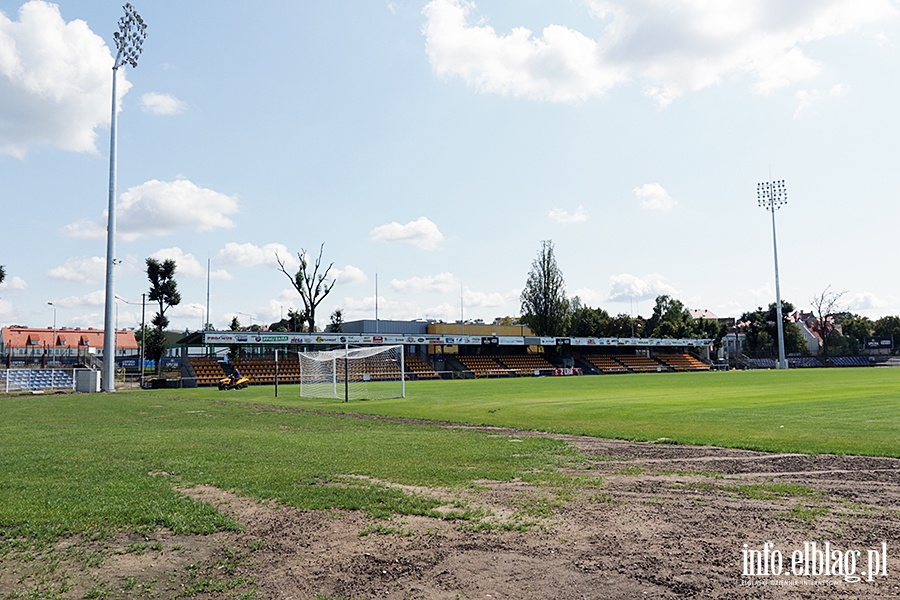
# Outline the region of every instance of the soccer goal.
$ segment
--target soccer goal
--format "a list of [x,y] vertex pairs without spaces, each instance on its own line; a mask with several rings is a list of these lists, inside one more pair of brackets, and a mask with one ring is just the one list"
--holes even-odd
[[302,397],[353,399],[376,399],[405,397],[405,378],[404,349],[402,345],[355,348],[344,348],[335,350],[311,352],[299,352],[300,372],[300,393]]

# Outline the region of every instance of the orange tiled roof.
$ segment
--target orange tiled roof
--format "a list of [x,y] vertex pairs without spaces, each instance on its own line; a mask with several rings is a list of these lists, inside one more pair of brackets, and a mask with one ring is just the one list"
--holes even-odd
[[[86,329],[74,329],[68,328],[56,330],[56,344],[54,344],[54,332],[52,328],[23,328],[13,327],[0,330],[4,345],[9,348],[20,348],[51,347],[55,345],[62,348],[83,348],[87,347],[102,348],[104,343],[104,330]],[[134,331],[130,330],[117,330],[116,348],[137,350],[138,346]]]

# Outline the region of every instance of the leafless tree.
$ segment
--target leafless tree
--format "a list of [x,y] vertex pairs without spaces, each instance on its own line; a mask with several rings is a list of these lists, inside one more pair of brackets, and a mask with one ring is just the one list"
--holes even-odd
[[276,259],[282,272],[286,275],[300,295],[304,309],[302,313],[308,324],[310,332],[316,332],[315,319],[316,308],[329,294],[336,282],[333,278],[329,281],[328,275],[334,263],[330,263],[320,274],[324,244],[322,242],[319,254],[315,261],[311,272],[306,250],[302,248],[298,255],[300,265],[296,273],[292,275],[286,270],[285,263],[276,252]]
[[838,292],[830,290],[831,285],[829,285],[819,294],[812,297],[810,301],[813,311],[814,323],[812,326],[814,330],[822,339],[822,351],[823,355],[827,356],[827,339],[829,334],[835,330],[835,316],[841,312],[840,300],[847,292],[846,290]]

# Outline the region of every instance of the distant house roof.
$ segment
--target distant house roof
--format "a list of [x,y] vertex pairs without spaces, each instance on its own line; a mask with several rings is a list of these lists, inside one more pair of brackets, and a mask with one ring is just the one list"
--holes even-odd
[[710,311],[706,309],[689,309],[689,313],[694,320],[704,319],[707,320],[718,320],[718,318],[715,314]]
[[[27,328],[12,327],[0,329],[0,337],[4,346],[8,348],[29,348],[42,347],[83,348],[90,347],[103,349],[104,341],[104,331],[92,329],[78,329],[64,328],[55,330],[56,340],[54,344],[54,330],[50,328]],[[117,330],[116,335],[116,347],[122,349],[137,349],[138,347],[134,331],[130,330]]]

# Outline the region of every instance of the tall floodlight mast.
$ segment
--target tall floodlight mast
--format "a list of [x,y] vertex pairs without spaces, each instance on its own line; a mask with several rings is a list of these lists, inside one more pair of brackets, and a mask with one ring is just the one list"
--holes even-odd
[[783,321],[782,307],[780,290],[777,247],[775,223],[775,211],[787,203],[787,192],[784,180],[759,183],[757,188],[759,206],[770,212],[772,221],[773,248],[775,273],[776,307],[778,358],[777,368],[784,369],[788,367],[785,355]]
[[120,67],[127,64],[135,68],[146,36],[146,25],[131,3],[127,3],[123,6],[125,13],[118,23],[118,30],[113,35],[117,49],[117,53],[112,70],[112,102],[110,132],[110,159],[107,238],[105,302],[103,362],[101,382],[103,391],[110,392],[115,391],[114,375],[115,371],[115,354],[116,350],[114,325],[115,303],[114,279],[115,253],[116,211],[117,105],[117,74]]

